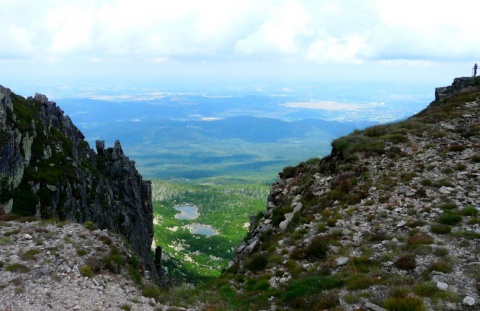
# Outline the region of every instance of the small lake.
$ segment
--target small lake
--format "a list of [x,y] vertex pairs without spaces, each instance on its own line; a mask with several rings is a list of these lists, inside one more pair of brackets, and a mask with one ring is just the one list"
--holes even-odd
[[190,232],[193,234],[197,234],[201,235],[210,236],[218,234],[218,232],[212,227],[213,226],[201,224],[196,223],[185,226],[190,230]]
[[198,211],[198,207],[194,205],[178,205],[173,208],[177,210],[181,212],[180,213],[175,215],[175,218],[183,220],[192,220],[198,218],[200,215]]

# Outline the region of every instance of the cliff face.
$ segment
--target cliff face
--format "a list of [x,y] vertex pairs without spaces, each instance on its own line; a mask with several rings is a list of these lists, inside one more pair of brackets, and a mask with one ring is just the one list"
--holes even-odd
[[372,127],[341,137],[333,142],[331,154],[323,159],[312,159],[293,167],[286,167],[271,188],[266,210],[252,219],[249,233],[237,250],[235,261],[227,271],[244,282],[233,285],[235,290],[241,291],[248,287],[256,289],[255,295],[264,295],[270,308],[314,310],[335,308],[341,310],[478,310],[480,274],[480,155],[480,78],[456,78],[452,86],[436,89],[436,99],[425,110],[402,122]]
[[63,111],[43,95],[37,94],[26,99],[13,93],[8,89],[0,86],[0,213],[13,213],[40,218],[55,218],[79,222],[94,221],[100,228],[108,229],[125,236],[132,246],[143,258],[147,269],[156,277],[157,273],[150,255],[153,236],[153,214],[150,181],[144,181],[136,169],[134,161],[125,156],[119,142],[115,142],[114,147],[105,149],[103,141],[97,142],[97,153],[90,148],[83,135],[73,124],[70,118],[64,115]]

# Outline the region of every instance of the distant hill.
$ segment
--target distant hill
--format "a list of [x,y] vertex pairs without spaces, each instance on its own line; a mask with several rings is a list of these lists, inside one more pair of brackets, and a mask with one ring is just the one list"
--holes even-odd
[[[175,178],[209,178],[209,177],[256,174],[259,168],[264,176],[270,176],[283,167],[300,161],[306,157],[319,156],[329,153],[331,140],[354,129],[363,128],[373,122],[343,122],[308,119],[289,122],[271,118],[263,118],[247,116],[233,117],[206,121],[198,120],[182,120],[162,119],[151,121],[118,121],[89,126],[82,131],[87,137],[109,141],[120,139],[123,147],[136,161],[139,169],[144,175],[150,178],[168,179]],[[237,169],[241,166],[241,172]]]

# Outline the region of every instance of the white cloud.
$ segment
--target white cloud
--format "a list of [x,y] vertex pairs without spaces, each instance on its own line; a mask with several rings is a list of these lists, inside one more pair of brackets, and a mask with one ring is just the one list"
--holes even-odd
[[335,38],[331,38],[326,40],[318,40],[312,43],[307,50],[306,55],[307,59],[313,60],[318,63],[327,63],[331,62],[338,63],[362,63],[363,59],[361,58],[365,53],[368,47],[362,38],[358,36],[347,38],[340,40]]
[[449,61],[479,61],[480,45],[478,38],[478,17],[480,13],[480,2],[476,0],[421,0],[261,0],[202,0],[135,0],[48,0],[38,1],[16,0],[0,0],[3,13],[0,31],[0,59],[24,58],[37,62],[83,62],[96,66],[101,64],[130,63],[129,68],[146,63],[158,66],[170,65],[173,71],[178,63],[207,64],[198,66],[207,70],[212,63],[270,62],[283,61],[293,65],[306,63],[325,64],[364,64],[397,65],[401,63],[430,65],[434,62]]
[[51,37],[51,42],[47,52],[54,55],[75,52],[79,52],[77,51],[91,47],[92,31],[94,20],[94,12],[90,9],[82,9],[65,4],[61,4],[54,9],[47,11],[46,16],[46,27]]
[[251,55],[256,53],[263,54],[291,54],[298,53],[300,47],[298,44],[298,37],[304,36],[309,33],[308,26],[312,18],[304,6],[298,1],[289,0],[282,3],[282,5],[273,7],[266,15],[266,19],[258,29],[247,37],[238,41],[235,46],[235,51],[241,54]]

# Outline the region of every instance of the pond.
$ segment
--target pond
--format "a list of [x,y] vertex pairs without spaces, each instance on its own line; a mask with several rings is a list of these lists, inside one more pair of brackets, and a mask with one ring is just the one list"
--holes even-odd
[[180,213],[175,215],[175,218],[183,220],[192,220],[198,218],[200,215],[198,211],[198,207],[194,205],[178,205],[173,208],[177,210],[181,212]]
[[208,225],[207,225],[196,223],[185,226],[190,230],[190,232],[193,234],[197,234],[201,235],[210,236],[218,234],[218,233],[212,226]]

